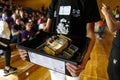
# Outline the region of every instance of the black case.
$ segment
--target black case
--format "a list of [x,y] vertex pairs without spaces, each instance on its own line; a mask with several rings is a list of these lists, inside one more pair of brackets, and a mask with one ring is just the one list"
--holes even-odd
[[65,58],[58,55],[55,56],[47,54],[45,51],[38,49],[36,49],[36,48],[44,43],[46,38],[48,38],[52,36],[52,35],[56,35],[53,33],[49,33],[41,31],[41,32],[32,39],[22,42],[18,44],[17,43],[17,48],[27,50],[28,52],[28,61],[33,62],[31,63],[37,64],[44,67],[54,70],[67,75],[71,75],[70,74],[67,70],[65,66],[65,63],[68,63],[66,62],[76,65],[81,63],[83,59],[89,44],[90,40],[90,39],[86,37],[81,37],[71,35],[73,36],[70,36],[68,34],[67,38],[68,36],[71,40],[72,39],[71,45],[72,44],[78,47],[79,49],[75,55],[69,59],[65,59]]

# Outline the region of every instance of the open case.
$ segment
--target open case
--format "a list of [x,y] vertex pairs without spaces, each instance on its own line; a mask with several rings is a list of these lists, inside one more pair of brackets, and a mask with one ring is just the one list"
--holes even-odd
[[32,62],[33,63],[50,69],[67,75],[71,75],[70,74],[67,70],[65,66],[65,65],[67,62],[72,64],[76,65],[81,63],[83,59],[85,54],[88,47],[88,45],[90,41],[90,39],[86,37],[71,36],[67,36],[58,34],[49,33],[41,31],[39,31],[41,32],[32,39],[22,42],[18,44],[17,43],[17,48],[27,50],[28,52],[28,61]]

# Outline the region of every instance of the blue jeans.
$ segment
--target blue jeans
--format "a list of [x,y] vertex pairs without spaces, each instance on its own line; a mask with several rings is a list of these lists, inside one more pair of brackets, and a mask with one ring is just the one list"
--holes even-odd
[[101,38],[104,33],[105,27],[106,26],[101,26],[103,27],[100,27],[99,35]]

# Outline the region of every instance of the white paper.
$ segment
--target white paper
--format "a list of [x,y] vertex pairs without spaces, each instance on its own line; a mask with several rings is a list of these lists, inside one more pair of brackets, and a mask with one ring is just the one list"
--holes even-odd
[[30,58],[30,62],[34,63],[39,65],[53,70],[61,73],[65,74],[65,62],[63,61],[58,60],[48,57],[38,54],[32,52],[28,52],[29,58]]

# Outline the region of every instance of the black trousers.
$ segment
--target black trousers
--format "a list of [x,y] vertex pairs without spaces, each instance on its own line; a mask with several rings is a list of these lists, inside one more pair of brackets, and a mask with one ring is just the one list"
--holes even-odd
[[11,49],[9,45],[6,47],[0,45],[0,50],[1,48],[4,52],[5,58],[5,66],[10,66],[11,53]]
[[113,44],[111,52],[109,59],[108,68],[108,75],[110,80],[120,80],[120,47],[119,47],[114,44]]

